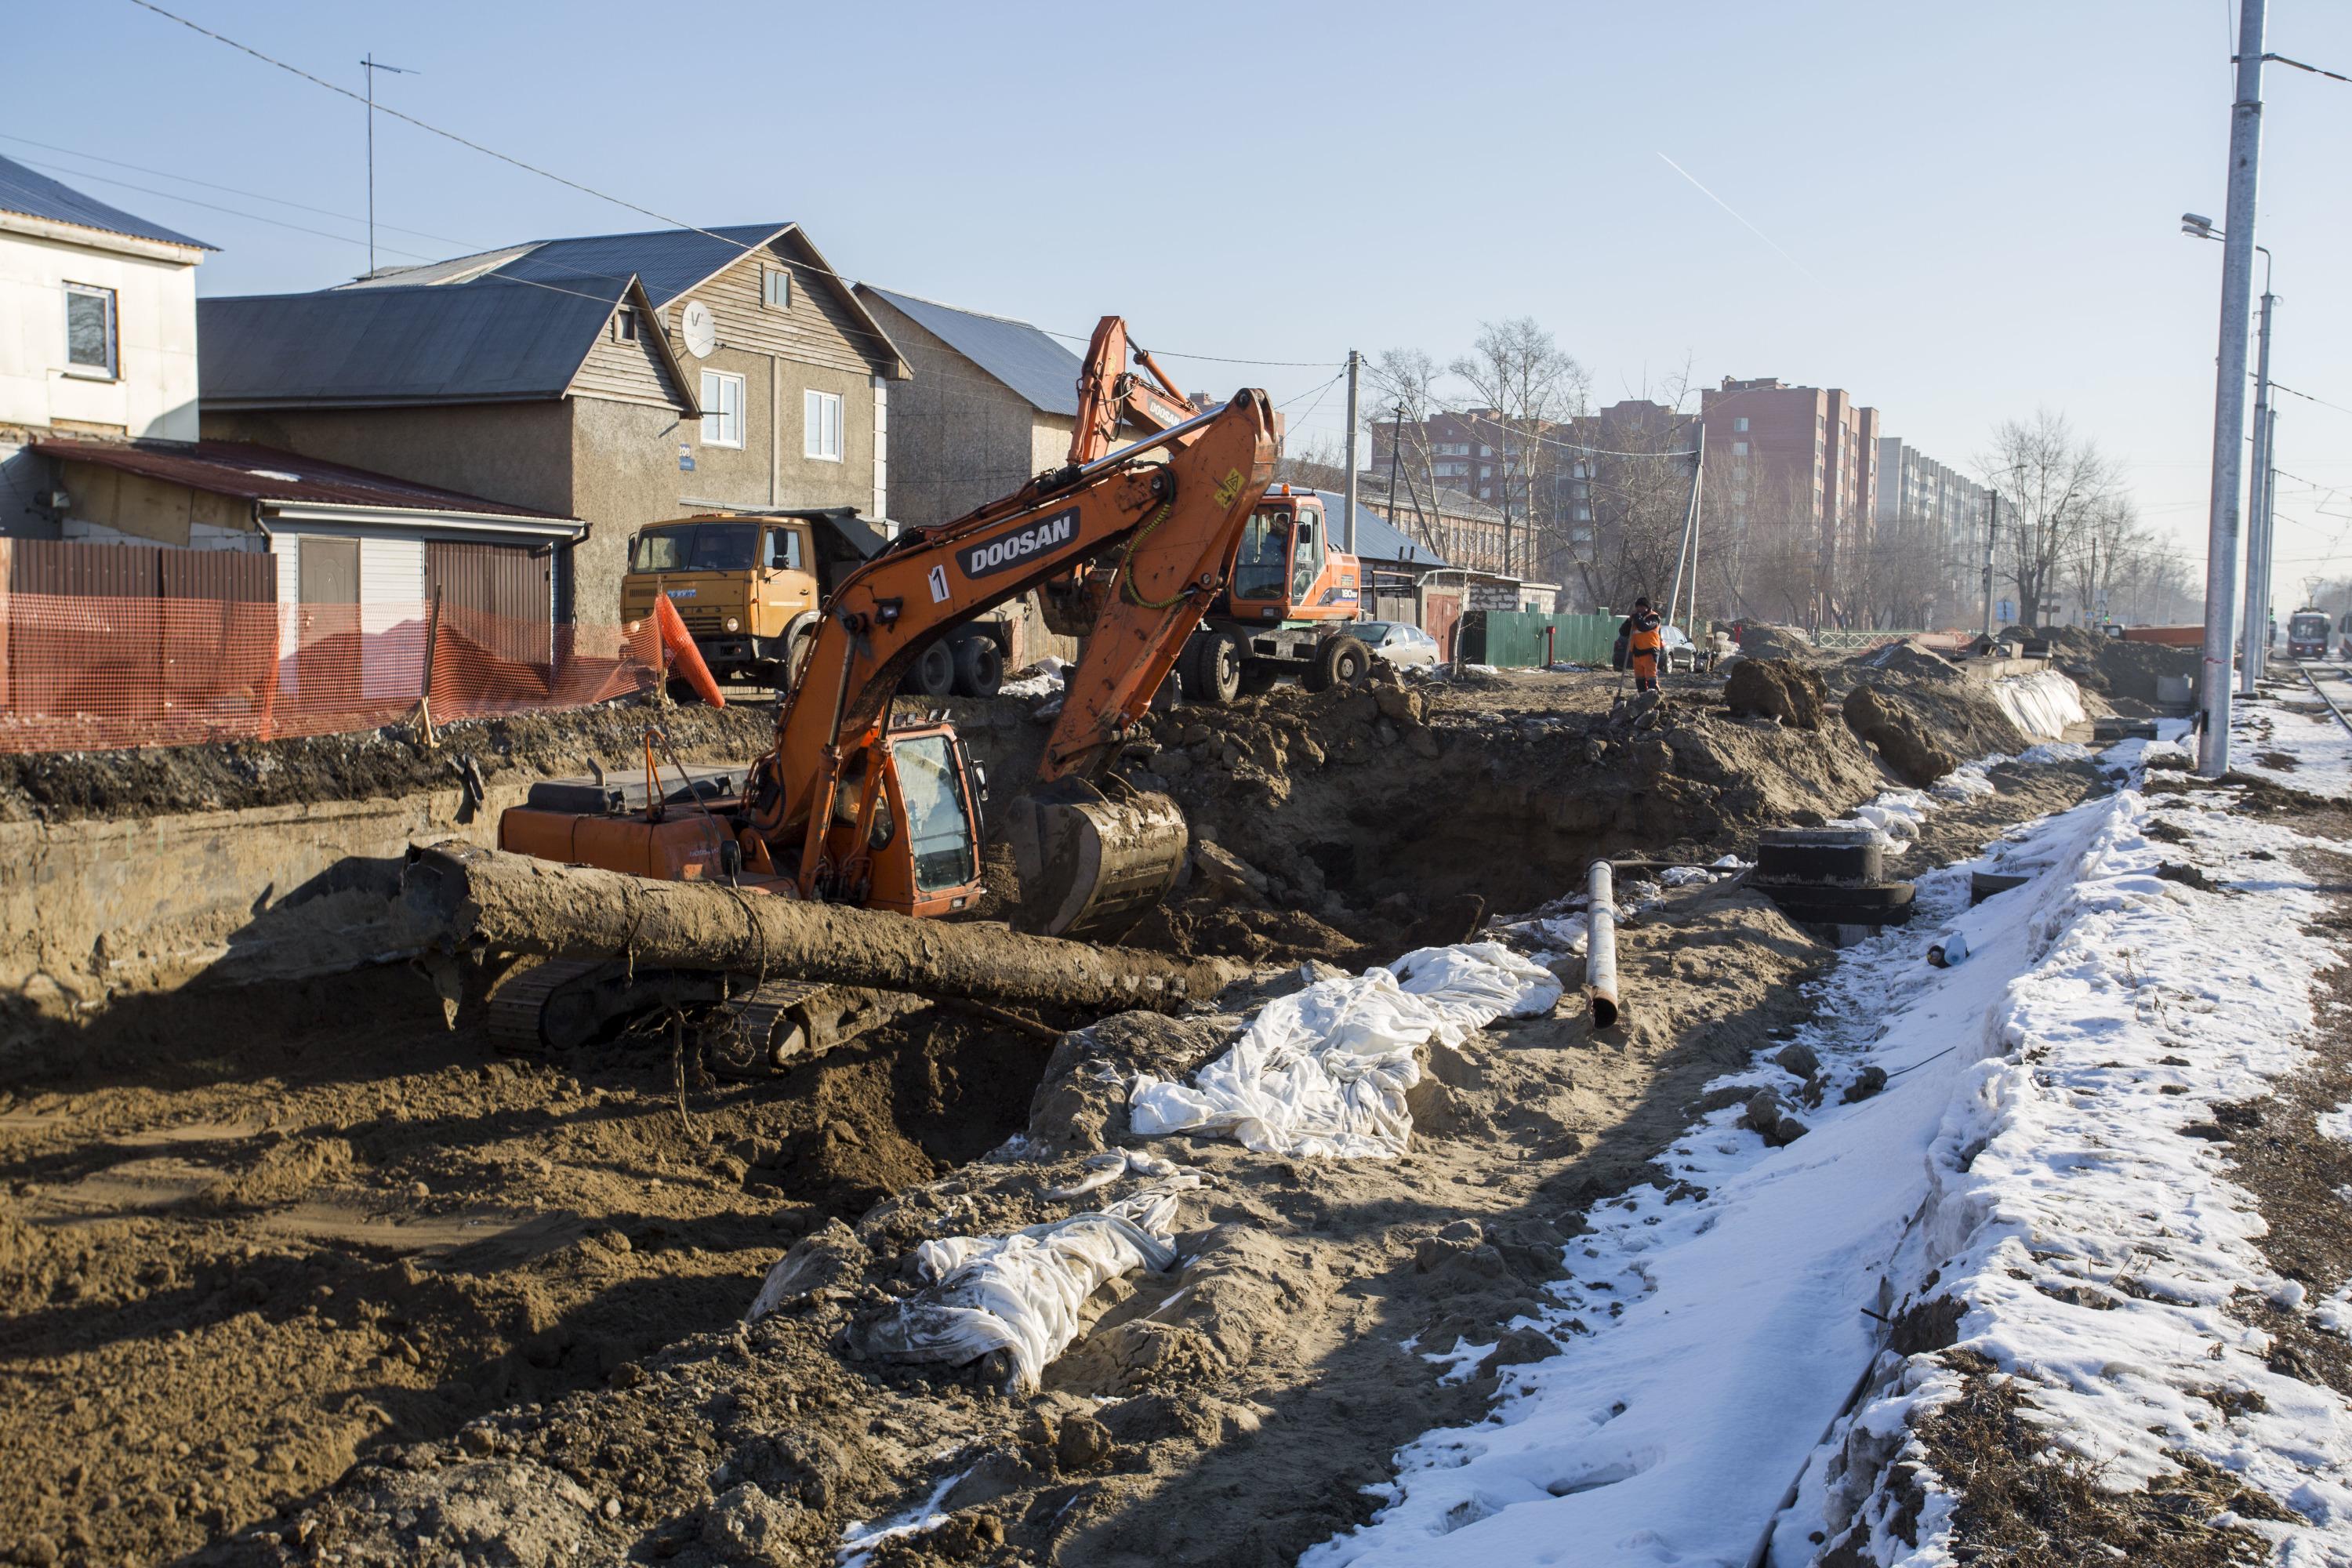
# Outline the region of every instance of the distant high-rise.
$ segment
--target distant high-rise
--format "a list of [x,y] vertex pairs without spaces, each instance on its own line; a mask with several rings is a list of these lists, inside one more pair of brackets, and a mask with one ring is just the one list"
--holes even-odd
[[1936,569],[1932,617],[1946,625],[1970,625],[1980,604],[1985,534],[1990,521],[1990,489],[1893,437],[1883,437],[1877,443],[1877,481],[1872,515],[1878,538],[1891,546],[1932,556]]
[[1784,553],[1787,573],[1809,572],[1814,618],[1824,624],[1857,623],[1867,611],[1853,600],[1858,565],[1871,547],[1873,508],[1878,479],[1879,411],[1857,405],[1843,389],[1791,386],[1776,379],[1727,379],[1701,394],[1709,473],[1718,476],[1715,489],[1733,515],[1722,521],[1750,537],[1771,540]]

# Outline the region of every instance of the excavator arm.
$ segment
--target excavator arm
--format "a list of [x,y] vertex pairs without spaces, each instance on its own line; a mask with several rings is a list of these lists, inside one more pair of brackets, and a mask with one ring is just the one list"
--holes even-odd
[[[1067,689],[1039,773],[1044,783],[1088,781],[1102,774],[1224,580],[1238,536],[1270,479],[1274,453],[1271,414],[1263,393],[1246,390],[1219,410],[1170,426],[1150,447],[1131,447],[1041,477],[1018,493],[944,525],[911,531],[845,580],[835,592],[748,797],[751,826],[780,868],[789,864],[803,897],[856,897],[874,881],[877,814],[887,808],[890,700],[924,649],[964,622],[1057,576],[1097,563],[1109,572],[1100,613]],[[1087,888],[1061,900],[1064,930],[1097,910]]]
[[[1071,465],[1079,466],[1097,460],[1116,446],[1122,422],[1150,433],[1163,433],[1195,418],[1201,412],[1148,351],[1131,346],[1123,317],[1105,315],[1097,323],[1077,382],[1078,407],[1069,456]],[[1131,355],[1158,384],[1156,389],[1127,368]]]

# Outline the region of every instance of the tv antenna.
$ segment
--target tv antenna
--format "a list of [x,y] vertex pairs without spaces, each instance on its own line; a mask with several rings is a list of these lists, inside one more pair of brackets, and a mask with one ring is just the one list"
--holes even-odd
[[367,134],[367,194],[369,274],[373,275],[376,268],[375,231],[373,200],[373,90],[374,71],[381,70],[400,74],[424,74],[413,68],[394,67],[374,61],[372,52],[361,61],[366,73]]

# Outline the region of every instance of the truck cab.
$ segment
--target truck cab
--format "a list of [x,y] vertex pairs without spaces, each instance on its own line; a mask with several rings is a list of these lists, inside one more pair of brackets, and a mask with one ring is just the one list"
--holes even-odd
[[816,530],[828,520],[807,514],[708,513],[666,521],[643,529],[631,540],[629,568],[622,582],[620,612],[625,624],[650,616],[657,595],[667,595],[715,678],[745,675],[783,685],[796,670],[794,645],[813,634],[818,608],[835,578],[866,556],[854,542],[829,528],[831,549],[821,549]]
[[1244,690],[1263,690],[1287,674],[1310,689],[1359,683],[1370,672],[1370,652],[1352,632],[1363,616],[1364,576],[1358,558],[1337,548],[1321,495],[1282,485],[1263,498],[1239,539],[1227,587],[1213,602],[1180,658],[1176,670],[1185,700],[1220,706]]

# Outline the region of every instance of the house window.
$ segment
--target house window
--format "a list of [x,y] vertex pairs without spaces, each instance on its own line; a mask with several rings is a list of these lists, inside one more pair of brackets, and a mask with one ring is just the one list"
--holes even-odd
[[745,381],[741,375],[707,370],[701,372],[702,440],[705,445],[740,448],[744,444],[744,401]]
[[1734,457],[1745,457],[1748,455],[1749,449],[1749,442],[1735,440],[1732,444],[1732,449]]
[[791,274],[782,269],[769,268],[763,270],[761,276],[762,305],[769,308],[784,309],[789,308],[791,293]]
[[637,340],[637,325],[634,310],[623,309],[615,312],[612,321],[612,336],[615,342],[633,342]]
[[1749,419],[1746,416],[1738,416],[1734,419],[1734,429],[1738,432],[1747,432],[1749,428]]
[[804,394],[804,456],[813,459],[840,461],[843,458],[842,426],[844,402],[840,395],[807,390]]
[[113,380],[118,371],[116,296],[112,289],[68,282],[65,286],[66,323],[68,374]]

